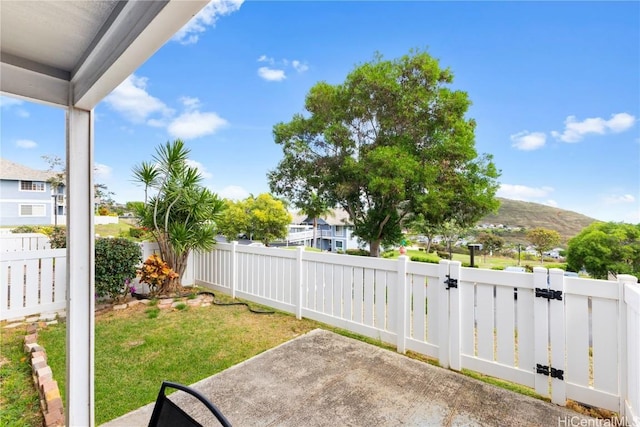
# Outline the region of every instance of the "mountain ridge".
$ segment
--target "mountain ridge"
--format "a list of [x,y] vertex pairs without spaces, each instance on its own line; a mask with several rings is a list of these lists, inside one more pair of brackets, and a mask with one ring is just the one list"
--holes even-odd
[[497,213],[484,216],[478,223],[480,225],[484,224],[503,225],[512,228],[524,228],[528,230],[533,228],[540,227],[557,231],[562,236],[563,242],[578,234],[581,230],[597,220],[582,214],[575,212],[532,202],[528,202],[503,198],[497,198],[500,202],[500,206]]

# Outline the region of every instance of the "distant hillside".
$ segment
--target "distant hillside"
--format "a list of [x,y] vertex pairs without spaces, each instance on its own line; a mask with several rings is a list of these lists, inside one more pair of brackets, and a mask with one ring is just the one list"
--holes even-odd
[[501,224],[512,227],[523,227],[527,229],[541,227],[558,231],[562,237],[564,242],[570,238],[576,235],[584,228],[596,220],[578,213],[535,203],[499,198],[501,204],[498,213],[493,215],[489,215],[480,220],[479,224],[487,223],[496,225]]

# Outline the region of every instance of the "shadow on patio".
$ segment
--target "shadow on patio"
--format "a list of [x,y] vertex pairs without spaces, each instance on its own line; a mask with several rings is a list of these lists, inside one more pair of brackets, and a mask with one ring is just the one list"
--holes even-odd
[[[587,425],[587,418],[568,409],[502,389],[450,371],[411,359],[405,356],[327,331],[318,329],[192,385],[219,407],[234,426],[469,426],[536,426]],[[121,427],[146,426],[153,410],[153,403],[102,425],[106,427]],[[196,413],[196,419],[205,426],[217,424],[204,413]],[[179,401],[187,398],[176,393],[172,397]]]

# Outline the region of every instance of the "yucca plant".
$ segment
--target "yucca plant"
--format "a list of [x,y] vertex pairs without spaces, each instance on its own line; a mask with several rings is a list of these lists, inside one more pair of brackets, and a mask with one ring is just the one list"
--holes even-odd
[[197,168],[190,166],[188,160],[189,150],[181,140],[174,140],[158,147],[151,163],[144,162],[133,169],[134,179],[145,187],[145,203],[138,207],[137,214],[141,226],[147,228],[158,242],[161,259],[176,273],[177,277],[169,277],[159,286],[158,293],[169,294],[177,292],[181,286],[181,279],[185,270],[188,257],[192,250],[210,251],[216,243],[216,221],[224,208],[224,202],[215,194],[202,185],[202,176]]

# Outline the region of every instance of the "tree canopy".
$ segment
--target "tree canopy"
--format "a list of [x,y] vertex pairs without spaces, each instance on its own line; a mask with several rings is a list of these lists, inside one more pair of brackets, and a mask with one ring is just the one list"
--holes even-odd
[[557,231],[543,228],[541,227],[537,227],[527,232],[526,237],[540,257],[541,262],[543,262],[543,253],[553,248],[561,242],[561,236]]
[[133,169],[134,179],[145,186],[146,199],[144,204],[138,205],[137,214],[141,225],[151,232],[159,244],[161,258],[177,273],[178,277],[167,280],[159,290],[162,293],[175,292],[181,284],[181,278],[186,267],[186,261],[191,250],[207,251],[212,249],[216,241],[216,221],[224,207],[223,201],[214,193],[202,185],[202,177],[198,169],[190,166],[187,161],[190,151],[180,139],[158,147],[152,163],[145,163]]
[[234,202],[225,199],[226,209],[218,221],[220,231],[228,241],[235,240],[239,234],[245,234],[252,239],[256,239],[267,245],[275,240],[285,238],[288,233],[288,227],[292,219],[283,202],[264,192],[257,197],[251,196],[241,201]]
[[609,273],[616,274],[632,274],[640,277],[640,224],[633,225],[624,223],[606,222],[595,222],[585,228],[568,242],[567,257],[568,268],[574,271],[578,271],[583,268],[594,278],[607,279]]
[[331,206],[339,206],[347,211],[354,226],[354,234],[369,243],[372,256],[378,256],[380,245],[395,245],[402,240],[401,222],[411,213],[421,214],[428,222],[438,224],[454,220],[465,227],[499,206],[495,196],[499,174],[489,155],[478,156],[475,147],[474,135],[475,121],[465,117],[470,104],[467,93],[449,88],[454,78],[450,69],[442,69],[437,61],[425,52],[413,51],[397,60],[384,60],[380,55],[354,69],[342,84],[318,83],[310,89],[305,102],[306,115],[295,114],[290,122],[276,124],[273,131],[275,142],[282,146],[284,157],[268,176],[271,190],[298,205],[309,199],[309,194],[318,194]]

